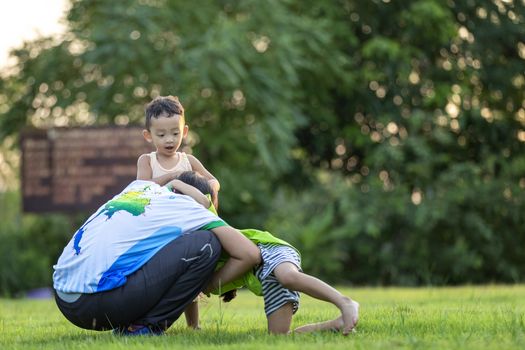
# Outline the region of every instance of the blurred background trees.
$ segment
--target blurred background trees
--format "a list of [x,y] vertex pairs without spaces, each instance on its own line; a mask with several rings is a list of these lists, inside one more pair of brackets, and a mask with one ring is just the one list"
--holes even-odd
[[[20,130],[27,125],[38,127],[142,124],[144,105],[157,95],[178,95],[185,106],[191,133],[186,146],[221,180],[221,216],[234,226],[266,228],[290,241],[302,251],[305,270],[336,282],[366,284],[443,284],[500,282],[522,282],[525,274],[525,220],[524,213],[525,163],[525,2],[516,0],[398,0],[282,1],[227,0],[204,2],[156,0],[125,0],[114,2],[80,0],[71,2],[67,31],[61,38],[42,38],[13,51],[19,63],[0,80],[0,135],[3,159],[0,175],[10,180],[18,165],[12,156]],[[0,246],[24,247],[21,251],[36,251],[25,263],[7,254],[0,257],[0,265],[14,266],[9,259],[42,272],[29,280],[36,286],[49,282],[51,270],[37,267],[52,264],[77,225],[86,217],[85,213],[71,222],[60,216],[44,218],[23,215],[9,207],[17,206],[17,182],[0,196],[5,221],[17,217],[14,226],[0,227]],[[1,278],[0,293],[8,294],[30,287],[20,281]]]

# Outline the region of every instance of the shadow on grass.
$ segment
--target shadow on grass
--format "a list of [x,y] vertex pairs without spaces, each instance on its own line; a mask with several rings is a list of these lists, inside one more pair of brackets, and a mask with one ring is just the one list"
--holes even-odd
[[105,331],[101,332],[76,329],[67,334],[67,330],[53,331],[36,334],[27,333],[27,336],[19,337],[14,343],[21,346],[33,346],[37,344],[42,347],[48,346],[52,347],[56,346],[62,348],[74,347],[83,344],[98,345],[125,343],[138,344],[146,342],[153,344],[164,344],[168,345],[175,342],[179,347],[186,345],[190,347],[197,345],[201,346],[230,345],[249,343],[255,340],[271,343],[280,338],[268,335],[267,332],[259,329],[235,330],[217,330],[209,329],[197,331],[176,328],[170,329],[163,336],[136,336],[132,337],[116,336],[110,331]]

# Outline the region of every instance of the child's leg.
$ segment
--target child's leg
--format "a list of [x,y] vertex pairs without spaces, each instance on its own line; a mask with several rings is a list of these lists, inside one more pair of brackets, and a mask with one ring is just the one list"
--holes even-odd
[[344,323],[341,315],[340,317],[332,320],[317,323],[309,324],[294,329],[294,333],[304,333],[329,330],[334,331],[340,331],[344,328]]
[[278,281],[286,288],[291,290],[305,293],[314,298],[332,303],[339,308],[342,314],[343,326],[342,331],[345,336],[354,328],[358,320],[358,303],[343,295],[334,288],[322,281],[312,276],[303,273],[298,270],[297,266],[289,262],[285,262],[280,264],[274,269],[274,273]]
[[278,309],[267,316],[268,325],[268,329],[269,333],[278,334],[288,334],[290,331],[290,327],[293,314],[293,307],[291,302],[285,304]]
[[262,292],[264,300],[264,309],[268,323],[268,331],[272,334],[287,334],[290,332],[290,328],[292,317],[299,307],[299,300],[300,296],[298,292],[288,290],[283,287],[276,278],[272,272],[267,276],[259,281],[261,281]]

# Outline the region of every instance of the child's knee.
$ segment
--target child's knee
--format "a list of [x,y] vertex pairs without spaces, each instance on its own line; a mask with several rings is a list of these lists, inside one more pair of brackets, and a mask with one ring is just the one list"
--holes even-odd
[[281,326],[276,326],[274,327],[269,327],[268,332],[271,334],[277,335],[280,334],[285,335],[290,333],[290,331],[289,327]]
[[293,308],[292,303],[287,303],[282,306],[273,312],[269,315],[267,315],[268,325],[268,332],[271,334],[288,334],[290,331],[290,327],[293,314]]
[[292,289],[296,286],[298,281],[300,277],[300,272],[295,270],[287,270],[280,273],[276,273],[276,277],[280,284],[287,289]]

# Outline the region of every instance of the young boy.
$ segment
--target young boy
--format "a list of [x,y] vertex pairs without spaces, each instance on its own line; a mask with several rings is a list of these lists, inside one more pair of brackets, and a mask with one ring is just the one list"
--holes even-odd
[[[359,304],[339,292],[324,282],[312,276],[303,273],[300,265],[301,261],[299,252],[287,242],[275,237],[268,232],[250,229],[238,230],[257,245],[261,251],[262,263],[255,270],[256,279],[248,272],[241,281],[237,281],[220,287],[221,294],[232,289],[245,285],[257,295],[263,295],[269,333],[289,333],[293,314],[297,311],[299,304],[299,292],[303,292],[317,299],[330,302],[340,309],[341,317],[332,320],[319,323],[306,325],[295,329],[294,331],[300,333],[325,330],[337,330],[346,335],[353,330],[357,323]],[[206,180],[194,172],[185,172],[169,184],[174,190],[193,197],[198,202],[214,212],[213,204],[205,194],[209,194],[211,190]],[[220,281],[212,280],[211,286],[212,290],[218,286]]]
[[145,128],[143,131],[144,138],[155,146],[157,151],[141,155],[138,160],[137,180],[150,180],[162,186],[175,179],[176,175],[184,171],[195,171],[204,177],[208,182],[212,190],[213,203],[217,206],[220,184],[216,178],[207,170],[197,158],[183,152],[177,152],[183,140],[187,135],[189,126],[185,124],[185,117],[183,108],[177,97],[169,96],[162,96],[156,98],[147,105],[145,113]]

